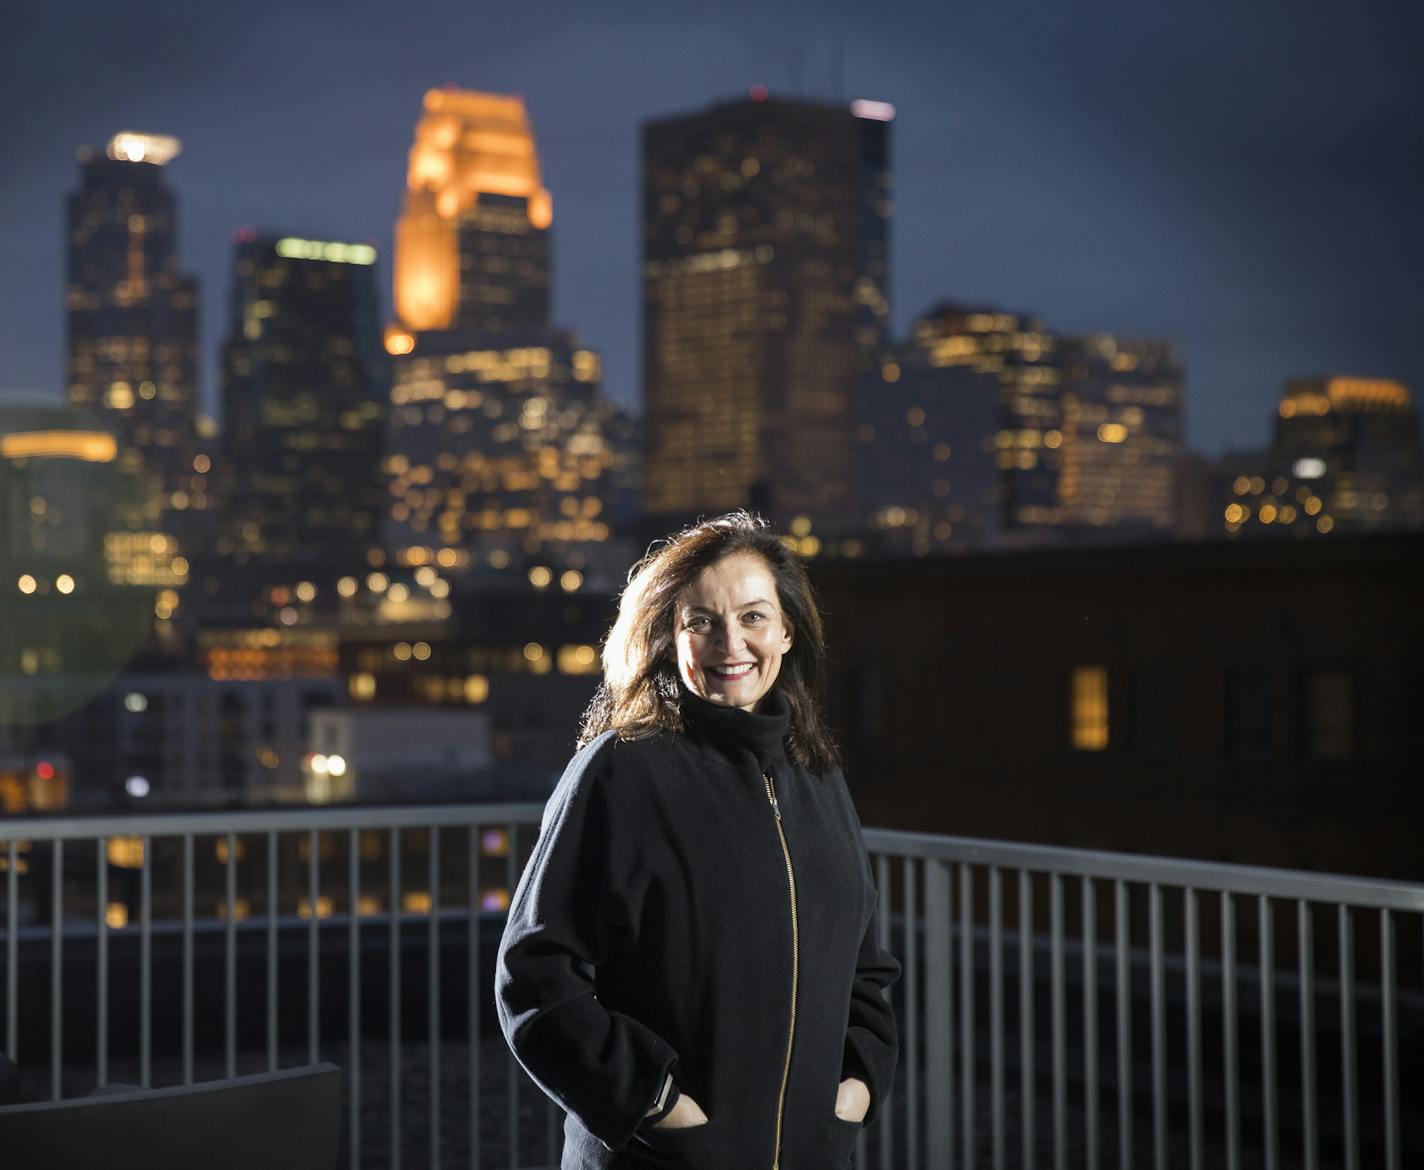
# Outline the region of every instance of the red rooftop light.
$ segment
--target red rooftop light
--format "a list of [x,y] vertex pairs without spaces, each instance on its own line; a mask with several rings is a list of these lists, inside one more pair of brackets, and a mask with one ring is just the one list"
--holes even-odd
[[760,84],[752,86],[749,92],[750,99],[755,102],[763,102],[767,100],[769,92],[767,86]]

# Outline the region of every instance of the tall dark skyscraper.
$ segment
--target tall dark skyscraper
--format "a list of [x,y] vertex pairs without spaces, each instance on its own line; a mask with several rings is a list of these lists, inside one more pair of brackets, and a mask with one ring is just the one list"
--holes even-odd
[[174,137],[128,133],[117,134],[102,152],[80,151],[80,188],[69,197],[67,217],[67,378],[69,403],[101,418],[117,437],[119,469],[140,479],[142,487],[118,523],[131,531],[187,531],[192,518],[181,514],[206,506],[206,483],[193,464],[197,453],[198,344],[196,280],[179,271],[177,206],[173,193],[164,181],[164,168],[181,150]]
[[302,562],[362,563],[377,539],[382,487],[380,476],[385,400],[375,280],[376,249],[368,244],[327,241],[243,230],[236,240],[228,335],[223,350],[220,554],[240,563],[287,564]]
[[846,106],[770,97],[760,86],[747,98],[645,124],[643,136],[643,366],[646,437],[644,512],[655,517],[683,517],[750,504],[785,523],[798,516],[835,525],[853,504],[857,387],[883,336],[888,309],[888,230],[891,211],[889,133],[893,109],[884,103],[859,101]]

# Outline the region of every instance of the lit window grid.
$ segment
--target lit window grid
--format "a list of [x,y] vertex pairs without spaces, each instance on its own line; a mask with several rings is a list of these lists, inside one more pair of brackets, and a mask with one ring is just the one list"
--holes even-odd
[[[422,359],[404,364],[391,401],[439,400],[442,405],[421,412],[409,407],[392,411],[393,430],[406,451],[388,458],[391,533],[394,543],[410,543],[435,530],[447,544],[493,536],[513,530],[541,542],[605,541],[611,534],[606,520],[597,518],[607,507],[615,478],[628,473],[627,457],[614,450],[605,431],[611,417],[601,402],[564,392],[568,362],[554,362],[546,348],[498,354],[480,350],[442,360]],[[597,371],[596,354],[577,350],[571,366],[588,377]],[[429,462],[412,462],[417,451],[436,453]],[[498,374],[517,373],[517,379],[498,384]],[[459,408],[448,412],[443,404],[455,400]],[[443,364],[445,372],[429,376]]]

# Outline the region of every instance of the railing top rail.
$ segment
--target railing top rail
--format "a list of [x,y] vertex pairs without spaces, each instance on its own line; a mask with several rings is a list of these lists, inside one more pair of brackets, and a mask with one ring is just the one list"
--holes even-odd
[[936,860],[1114,880],[1120,880],[1231,893],[1333,903],[1368,908],[1424,912],[1424,884],[1394,880],[1172,858],[879,829],[865,829],[864,836],[869,851]]
[[304,806],[285,809],[183,812],[0,819],[0,842],[11,839],[44,840],[98,839],[118,835],[159,837],[305,831],[326,831],[539,823],[544,805],[538,802],[509,802],[403,806],[347,806],[316,808]]
[[[1424,884],[1383,879],[941,835],[867,828],[863,837],[872,852],[953,862],[1237,893],[1424,913]],[[0,820],[0,841],[95,840],[113,836],[175,837],[255,833],[437,827],[540,823],[543,807],[539,801],[402,806],[364,806],[156,813],[151,814],[14,818]]]

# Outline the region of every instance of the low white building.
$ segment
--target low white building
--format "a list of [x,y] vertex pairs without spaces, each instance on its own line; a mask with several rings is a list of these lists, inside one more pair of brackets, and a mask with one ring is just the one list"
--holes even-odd
[[408,706],[364,707],[317,710],[311,714],[308,749],[302,761],[305,801],[314,804],[351,801],[366,803],[445,800],[454,801],[495,798],[490,717],[488,711]]

